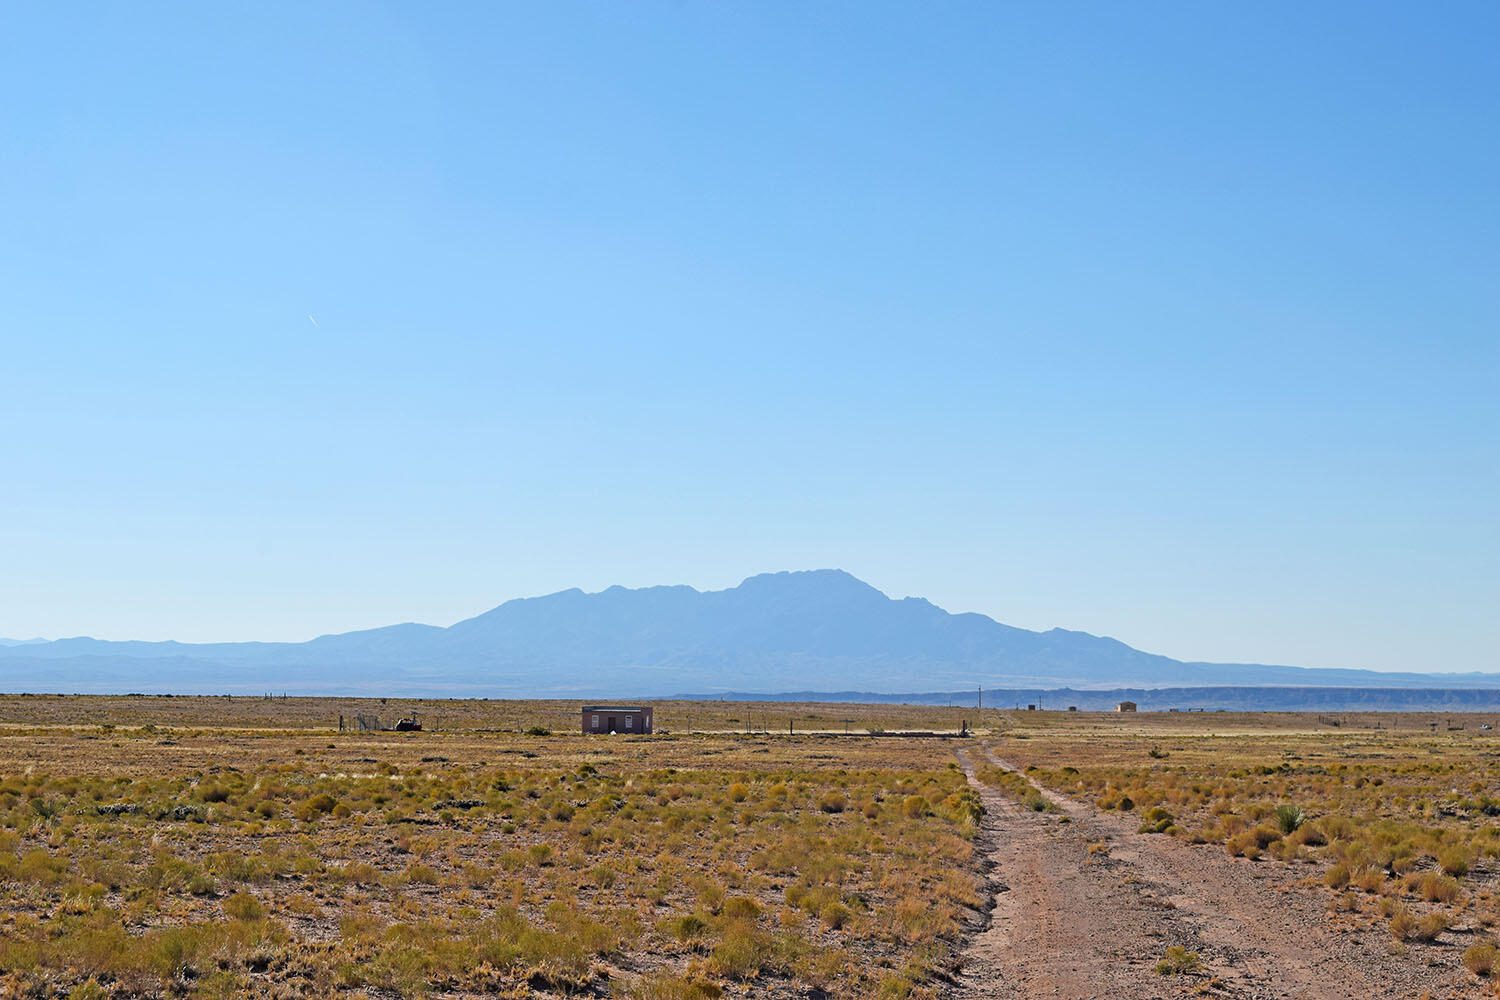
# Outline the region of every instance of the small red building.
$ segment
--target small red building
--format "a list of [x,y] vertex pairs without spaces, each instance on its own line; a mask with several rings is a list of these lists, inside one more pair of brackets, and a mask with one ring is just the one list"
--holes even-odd
[[582,730],[583,734],[596,733],[653,733],[652,708],[643,706],[584,706],[582,710]]

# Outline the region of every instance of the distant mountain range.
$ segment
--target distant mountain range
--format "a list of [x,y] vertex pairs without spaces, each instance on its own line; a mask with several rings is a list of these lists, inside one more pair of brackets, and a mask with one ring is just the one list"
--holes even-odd
[[1061,629],[1039,632],[1015,628],[979,614],[951,614],[918,597],[893,600],[842,570],[821,570],[755,575],[731,590],[701,592],[686,586],[608,589],[592,595],[573,589],[542,597],[515,600],[446,628],[412,623],[327,636],[300,643],[208,643],[109,641],[88,638],[0,643],[0,690],[85,693],[259,693],[527,697],[663,696],[684,692],[759,694],[856,691],[887,696],[912,691],[1063,688],[1096,689],[1282,685],[1308,687],[1465,689],[1500,688],[1498,674],[1417,674],[1267,665],[1185,662],[1136,650],[1114,639]]

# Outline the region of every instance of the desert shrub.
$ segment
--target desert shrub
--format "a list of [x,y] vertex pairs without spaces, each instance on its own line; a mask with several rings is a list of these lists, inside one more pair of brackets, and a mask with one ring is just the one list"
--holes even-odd
[[1271,843],[1267,849],[1268,853],[1274,858],[1289,863],[1298,859],[1301,855],[1301,847],[1290,838],[1283,838]]
[[232,919],[244,921],[258,920],[264,916],[265,910],[255,896],[250,893],[241,891],[233,894],[225,899],[223,905],[225,914]]
[[853,916],[852,911],[841,902],[832,902],[820,908],[818,915],[824,925],[831,929],[836,930],[843,928]]
[[770,954],[770,941],[749,921],[731,921],[725,928],[723,935],[710,954],[709,967],[716,975],[741,980],[749,979],[759,972]]
[[687,941],[702,936],[708,928],[707,922],[695,914],[687,914],[680,917],[670,919],[664,922],[661,928],[664,934],[680,941]]
[[722,908],[726,896],[723,887],[706,879],[700,879],[694,881],[699,902],[702,907],[712,914],[718,914]]
[[1142,812],[1142,824],[1137,832],[1144,833],[1162,833],[1174,825],[1174,819],[1171,813],[1161,806],[1154,806]]
[[1312,825],[1305,822],[1287,838],[1296,843],[1311,847],[1326,845],[1327,841],[1322,832]]
[[843,794],[837,791],[828,791],[819,799],[819,809],[826,813],[842,813],[847,805],[847,801]]
[[1255,845],[1259,848],[1264,849],[1274,842],[1282,839],[1282,834],[1279,829],[1266,825],[1260,825],[1248,832],[1253,838]]
[[1168,947],[1166,954],[1155,966],[1156,973],[1160,975],[1173,975],[1193,973],[1201,969],[1202,963],[1199,955],[1179,946]]
[[930,807],[927,799],[920,795],[911,795],[904,800],[902,808],[904,814],[907,818],[914,819],[922,818],[928,814]]
[[17,867],[16,875],[20,880],[34,882],[46,885],[60,884],[66,876],[68,867],[65,859],[53,856],[45,850],[39,848],[28,852],[22,856]]
[[[1225,842],[1226,852],[1231,856],[1241,856],[1253,859],[1258,858],[1261,853],[1254,831],[1243,831],[1227,838]],[[1347,870],[1345,874],[1347,882]]]
[[108,1000],[109,993],[94,977],[90,978],[69,991],[67,995],[67,1000]]
[[1278,806],[1273,813],[1275,825],[1282,835],[1287,835],[1294,833],[1306,823],[1307,819],[1305,812],[1298,806],[1289,803]]
[[730,919],[743,919],[754,920],[760,915],[761,909],[754,899],[744,896],[736,896],[728,898],[724,903],[722,909],[723,915]]
[[630,1000],[717,1000],[724,994],[720,987],[710,982],[693,980],[666,973],[657,973],[633,985],[627,994]]
[[332,812],[339,803],[333,796],[326,793],[318,793],[308,798],[297,807],[296,814],[298,819],[308,823]]
[[1423,942],[1429,942],[1433,941],[1451,926],[1451,919],[1447,914],[1435,911],[1424,915],[1417,923],[1412,935],[1413,939]]
[[916,985],[909,976],[902,974],[890,974],[881,979],[877,995],[878,1000],[906,1000],[911,997]]
[[1482,977],[1490,976],[1500,956],[1500,952],[1493,944],[1486,942],[1473,945],[1466,949],[1462,956],[1462,963],[1466,969],[1475,974]]
[[1457,901],[1461,894],[1460,886],[1456,879],[1433,872],[1427,872],[1419,876],[1415,887],[1423,899],[1429,902],[1453,903]]
[[199,800],[206,803],[224,803],[230,798],[230,790],[222,785],[215,783],[200,785],[197,794]]
[[1389,930],[1393,938],[1399,941],[1405,941],[1411,939],[1417,928],[1417,920],[1406,906],[1397,906],[1390,915]]
[[1329,842],[1354,840],[1357,832],[1353,821],[1343,816],[1324,816],[1316,821],[1315,827],[1320,836]]
[[1437,857],[1438,864],[1443,873],[1450,876],[1461,877],[1468,873],[1473,858],[1466,849],[1454,847],[1442,852]]

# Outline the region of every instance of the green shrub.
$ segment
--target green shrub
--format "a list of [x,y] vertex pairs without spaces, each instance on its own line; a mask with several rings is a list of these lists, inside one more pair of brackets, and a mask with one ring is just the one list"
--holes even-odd
[[1293,804],[1284,804],[1277,807],[1274,811],[1274,819],[1277,829],[1285,836],[1293,833],[1303,826],[1307,819],[1305,812],[1299,807]]
[[735,896],[727,899],[722,906],[723,915],[731,919],[743,919],[754,920],[760,915],[761,909],[754,899],[744,896]]
[[252,893],[240,891],[228,896],[224,901],[223,906],[225,914],[232,919],[243,921],[252,921],[261,919],[265,913],[264,908]]
[[337,800],[332,796],[326,793],[319,793],[312,796],[300,804],[297,809],[297,818],[305,822],[310,822],[333,811],[338,804]]
[[728,978],[743,980],[751,978],[759,972],[770,954],[770,943],[751,921],[738,920],[731,922],[726,926],[722,937],[710,954],[709,965],[714,974]]
[[688,914],[668,920],[662,926],[663,931],[668,935],[680,941],[686,941],[702,936],[707,929],[708,925],[704,920],[695,914]]
[[819,912],[819,919],[830,929],[837,930],[842,928],[846,925],[853,915],[851,910],[840,902],[832,902],[822,907]]
[[1174,975],[1194,973],[1200,971],[1202,966],[1201,959],[1197,953],[1187,951],[1184,947],[1174,946],[1169,947],[1164,957],[1155,966],[1156,973],[1160,975]]

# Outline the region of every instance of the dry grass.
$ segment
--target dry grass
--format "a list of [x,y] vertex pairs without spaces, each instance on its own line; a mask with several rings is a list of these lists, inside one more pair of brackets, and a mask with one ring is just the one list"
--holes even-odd
[[[719,735],[599,737],[449,730],[410,735],[246,726],[211,728],[212,716],[183,714],[178,725],[103,726],[35,717],[1,730],[0,811],[0,994],[93,997],[460,996],[595,993],[645,997],[714,997],[752,983],[796,994],[934,996],[934,972],[948,968],[980,897],[971,842],[979,809],[944,740]],[[76,706],[89,719],[128,699],[24,699],[51,714]],[[511,707],[516,719],[552,722],[548,708]],[[893,729],[913,722],[883,708]]]
[[[982,814],[944,740],[784,734],[787,716],[805,729],[953,730],[962,718],[990,730],[1000,753],[1038,783],[1129,819],[1131,829],[1227,851],[1247,864],[1288,866],[1328,890],[1332,919],[1389,929],[1413,959],[1490,975],[1494,953],[1450,947],[1469,928],[1500,923],[1499,747],[1469,719],[1462,731],[1414,717],[1345,717],[1337,728],[1307,716],[1021,713],[885,706],[656,703],[665,736],[574,736],[577,703],[0,697],[0,713],[0,995],[94,998],[161,995],[207,997],[548,995],[582,991],[643,998],[697,998],[749,992],[847,996],[936,997],[983,899],[971,844]],[[416,707],[438,731],[422,734],[336,733],[337,715],[401,716]],[[1055,809],[1018,776],[984,767],[979,776],[1029,810]]]

